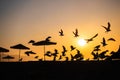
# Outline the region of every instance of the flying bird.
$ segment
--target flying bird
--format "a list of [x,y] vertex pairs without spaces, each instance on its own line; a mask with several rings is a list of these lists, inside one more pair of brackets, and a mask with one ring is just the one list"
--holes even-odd
[[108,22],[108,26],[106,27],[107,26],[102,26],[106,31],[104,32],[108,32],[112,30],[110,29],[111,25],[110,22]]
[[52,55],[50,51],[47,51],[45,54],[45,56],[51,57]]
[[74,56],[71,54],[70,53],[71,57],[71,61],[74,61]]
[[65,46],[61,46],[63,47],[63,51],[66,52],[67,52],[66,47]]
[[78,33],[78,29],[76,29],[74,33],[73,31],[74,37],[79,37]]
[[83,55],[79,52],[81,51],[77,50],[77,54],[73,57],[76,59],[83,58]]
[[91,38],[89,39],[84,39],[88,42],[87,43],[89,42],[94,40],[93,39],[97,37],[98,35],[98,33],[96,34]]
[[44,40],[46,41],[50,41],[51,36],[49,36]]
[[57,54],[59,54],[57,49],[55,49],[53,54],[51,54],[55,57],[57,57]]
[[67,55],[65,54],[67,51],[65,46],[61,46],[63,47],[62,56],[63,56]]
[[106,57],[105,53],[106,54],[109,50],[106,50],[102,52],[99,54],[100,59],[101,58],[102,59]]
[[59,30],[60,36],[64,36],[63,30],[62,29],[60,31]]
[[20,57],[19,62],[22,62],[23,58],[21,58]]
[[60,55],[59,60],[63,59],[62,58],[62,55]]
[[99,59],[98,51],[97,53],[92,52],[91,54],[93,55],[93,59]]
[[100,45],[96,45],[98,46],[95,46],[93,51],[100,51]]
[[105,38],[103,36],[103,42],[100,43],[103,45],[103,47],[107,45]]
[[98,45],[93,48],[97,48],[96,49],[100,48],[100,45]]
[[38,59],[39,56],[35,56],[34,58]]
[[71,45],[71,47],[70,45],[71,51],[75,49],[77,47],[75,47]]
[[30,40],[28,43],[28,44],[31,43],[35,43],[35,41],[34,40]]
[[54,58],[53,57],[53,61],[56,61],[56,57],[59,55],[56,54],[59,54],[57,49],[53,50],[56,51],[52,54]]
[[37,54],[35,52],[31,51],[27,51],[24,53],[28,56],[30,56],[30,54]]
[[109,38],[108,41],[117,41],[113,38]]

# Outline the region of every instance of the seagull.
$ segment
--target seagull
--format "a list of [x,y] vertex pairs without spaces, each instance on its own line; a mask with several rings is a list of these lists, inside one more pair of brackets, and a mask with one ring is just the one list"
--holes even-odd
[[50,41],[51,36],[49,36],[44,40],[46,41]]
[[33,58],[37,58],[36,59],[40,56],[36,56]]
[[65,56],[66,55],[64,51],[62,51],[62,56]]
[[57,49],[53,50],[55,51],[52,55],[54,56],[53,61],[56,61],[56,57],[59,55],[56,54],[59,54]]
[[28,56],[29,56],[29,53],[24,53]]
[[103,36],[103,42],[100,43],[103,45],[103,47],[107,45],[105,38]]
[[64,36],[63,30],[62,29],[60,31],[59,30],[60,36]]
[[76,58],[74,59],[81,58],[84,56],[79,52],[81,51],[77,50],[77,54],[73,57]]
[[28,43],[28,44],[31,43],[35,43],[35,41],[34,40],[30,40]]
[[78,29],[76,29],[74,33],[73,31],[74,37],[79,37],[78,33]]
[[23,58],[21,58],[20,57],[19,62],[22,62]]
[[111,53],[112,55],[116,53],[117,52],[111,51],[110,55]]
[[75,49],[75,47],[71,45],[71,47],[70,45],[71,51]]
[[106,50],[102,52],[99,54],[100,59],[101,58],[102,59],[106,57],[105,53],[106,54],[109,50]]
[[28,56],[30,56],[30,54],[36,54],[36,53],[31,51],[27,51],[24,53]]
[[46,56],[51,57],[52,55],[50,51],[47,51],[45,55]]
[[71,57],[71,61],[74,61],[74,56],[71,54],[70,53]]
[[63,59],[62,58],[62,55],[60,55],[59,60]]
[[109,38],[108,41],[117,41],[113,38]]
[[93,48],[97,48],[96,49],[100,48],[100,45],[98,45]]
[[98,46],[95,46],[93,51],[100,51],[99,47],[100,49],[100,45],[96,45]]
[[95,57],[92,59],[98,59],[99,58],[98,53],[99,52],[96,53],[92,52],[91,54]]
[[65,47],[66,46],[61,46],[63,47],[62,56],[65,56],[65,54],[67,51]]
[[96,34],[91,38],[90,39],[86,39],[87,43],[91,41],[93,41],[94,38],[98,36],[98,33]]
[[55,57],[57,57],[57,54],[59,54],[57,49],[53,50],[55,51],[52,55]]
[[106,31],[104,32],[108,32],[112,30],[110,29],[111,25],[110,22],[108,22],[108,26],[107,27],[103,26],[101,27],[105,28]]
[[67,52],[66,47],[65,46],[61,46],[63,47],[63,51],[66,52]]

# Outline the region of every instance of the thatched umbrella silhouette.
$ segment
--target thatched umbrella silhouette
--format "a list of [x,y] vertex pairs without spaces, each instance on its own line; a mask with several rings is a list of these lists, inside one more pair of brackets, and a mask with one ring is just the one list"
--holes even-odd
[[4,52],[9,52],[9,50],[2,47],[0,47],[0,63],[1,61],[1,54]]
[[18,44],[13,46],[12,46],[9,48],[18,49],[19,49],[19,60],[20,58],[20,51],[23,50],[27,50],[31,49],[27,47],[22,44]]
[[[55,45],[58,44],[56,42],[51,42],[52,41],[42,40],[42,41],[34,42],[32,39],[29,43],[31,42],[33,46],[34,45],[34,46],[44,46],[44,60],[45,60],[45,45]],[[32,41],[32,42],[31,41]]]
[[9,61],[9,59],[13,59],[15,58],[9,55],[6,56],[2,58],[4,59],[8,59],[8,63]]

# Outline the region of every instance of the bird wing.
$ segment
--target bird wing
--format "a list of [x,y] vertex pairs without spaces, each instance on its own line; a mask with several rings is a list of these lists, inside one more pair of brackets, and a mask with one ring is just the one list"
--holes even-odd
[[101,26],[107,30],[108,28],[104,26]]
[[74,35],[77,33],[73,32]]
[[112,40],[110,41],[117,41],[113,38],[109,38],[108,41]]
[[71,46],[70,46],[72,50],[73,48],[72,44]]
[[100,45],[98,45],[93,48],[100,48]]
[[98,36],[98,33],[92,37],[92,39]]
[[101,55],[105,55],[108,51],[109,50],[106,50],[100,53]]
[[106,43],[105,38],[103,38],[103,43]]
[[70,48],[71,46],[71,51],[75,49],[75,47],[71,45]]
[[38,58],[38,56],[33,57],[36,58]]
[[71,53],[70,55],[72,60],[74,59],[74,57]]
[[63,30],[61,28],[61,33],[63,33]]
[[63,47],[63,51],[66,51],[66,49],[64,45]]
[[63,33],[63,32],[62,28],[59,32],[59,33]]
[[94,56],[96,55],[94,52],[90,53]]
[[111,25],[109,21],[108,23],[108,28],[109,30]]
[[78,30],[77,28],[75,33],[78,34]]
[[49,36],[44,40],[49,41],[51,40],[49,39],[53,37]]
[[59,60],[63,58],[62,57],[60,54]]
[[31,40],[27,43],[34,43],[36,41],[33,40]]
[[29,53],[24,53],[28,56],[29,56]]

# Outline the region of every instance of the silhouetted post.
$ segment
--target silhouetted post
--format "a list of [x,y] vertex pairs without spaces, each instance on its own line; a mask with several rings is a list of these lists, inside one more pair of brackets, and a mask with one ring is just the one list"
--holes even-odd
[[0,55],[0,63],[1,61],[1,53]]
[[21,62],[19,61],[20,59],[20,52],[21,52],[19,48],[19,57],[18,61]]
[[44,46],[44,62],[45,60],[45,44]]
[[54,56],[53,61],[56,61],[56,56]]

